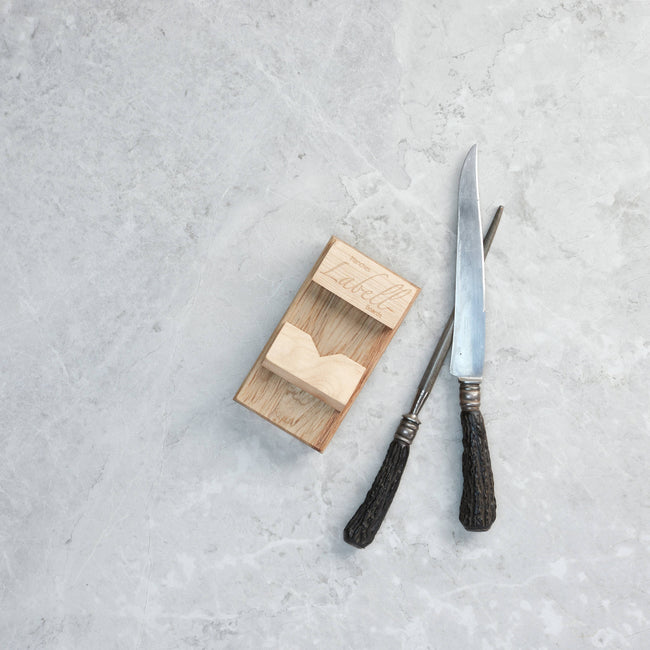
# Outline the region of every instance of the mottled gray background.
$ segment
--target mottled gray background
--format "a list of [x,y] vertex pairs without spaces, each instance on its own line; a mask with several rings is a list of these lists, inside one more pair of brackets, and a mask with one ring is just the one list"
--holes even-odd
[[[0,647],[9,649],[126,648],[443,648],[650,648],[650,517],[648,376],[650,372],[650,137],[650,2],[644,1],[491,2],[465,1],[259,2],[2,0],[0,4],[0,389]],[[231,401],[232,397],[323,246],[333,233],[422,286],[422,293],[325,454],[320,455]],[[482,406],[490,438],[499,507],[497,522],[488,534],[468,534],[457,521],[461,448],[455,380],[444,370],[426,407],[399,494],[375,543],[361,552],[342,543],[342,528],[365,495],[452,305],[457,176],[464,153],[479,142],[480,185],[486,222],[501,202],[507,210],[487,266],[488,342]]]

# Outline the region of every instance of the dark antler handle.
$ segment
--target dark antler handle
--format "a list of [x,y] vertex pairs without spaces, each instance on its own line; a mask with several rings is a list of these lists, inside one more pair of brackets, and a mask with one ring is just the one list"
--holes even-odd
[[344,533],[344,541],[358,548],[365,548],[373,541],[387,513],[397,490],[408,459],[410,446],[417,432],[420,422],[415,414],[408,414],[403,416],[380,469],[365,499],[345,528]]
[[490,457],[484,421],[480,409],[480,382],[460,382],[461,421],[463,433],[463,453],[462,457],[463,491],[460,505],[459,518],[464,527],[470,531],[487,531],[496,519],[496,503]]

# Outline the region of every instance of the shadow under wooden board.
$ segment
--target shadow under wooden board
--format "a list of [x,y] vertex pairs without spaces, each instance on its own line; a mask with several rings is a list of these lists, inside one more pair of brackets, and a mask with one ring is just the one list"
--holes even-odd
[[325,449],[419,293],[420,289],[337,238],[332,237],[270,338],[233,399],[320,452]]

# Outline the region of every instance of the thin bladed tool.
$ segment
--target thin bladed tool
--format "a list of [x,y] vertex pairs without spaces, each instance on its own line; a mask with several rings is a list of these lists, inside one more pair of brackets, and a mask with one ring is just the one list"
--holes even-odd
[[482,378],[485,353],[485,314],[484,259],[478,185],[477,145],[473,145],[467,155],[461,171],[459,186],[455,302],[455,316],[450,371],[459,381],[460,391],[461,421],[463,433],[463,455],[462,459],[463,487],[459,515],[460,521],[468,531],[484,531],[490,528],[496,517],[496,503],[490,457],[484,421],[480,409],[480,386]]
[[[410,412],[403,416],[388,450],[383,463],[365,499],[345,528],[344,540],[355,547],[364,548],[373,541],[390,507],[398,487],[409,456],[410,446],[414,439],[420,424],[418,415],[429,396],[451,346],[454,326],[454,311],[452,311],[420,382]],[[483,242],[484,253],[487,255],[499,224],[503,210],[503,205],[497,210]]]

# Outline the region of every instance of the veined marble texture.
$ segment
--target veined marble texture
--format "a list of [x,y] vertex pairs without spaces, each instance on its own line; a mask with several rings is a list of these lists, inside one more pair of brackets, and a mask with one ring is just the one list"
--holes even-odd
[[[650,647],[650,418],[648,381],[650,374],[650,1],[309,1],[1,0],[0,5],[0,387],[0,648],[15,649],[195,648],[550,649]],[[231,400],[330,235],[337,235],[423,288],[421,294],[325,453],[320,455]],[[452,307],[458,172],[468,147],[479,143],[479,179],[485,223],[502,203],[505,213],[486,266],[487,353],[482,402],[492,456],[498,505],[497,521],[488,533],[466,533],[459,522],[461,441],[456,380],[444,369],[427,404],[397,497],[373,545],[359,551],[342,542],[342,529],[367,492]]]

